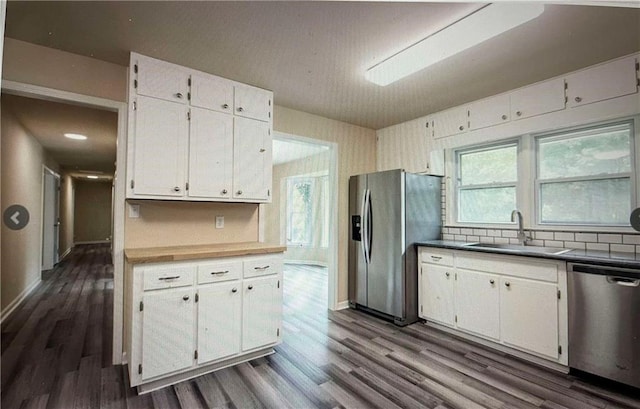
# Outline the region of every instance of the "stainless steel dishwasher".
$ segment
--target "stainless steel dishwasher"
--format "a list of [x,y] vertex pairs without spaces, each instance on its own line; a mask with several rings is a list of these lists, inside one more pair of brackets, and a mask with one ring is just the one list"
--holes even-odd
[[570,367],[640,388],[640,270],[569,263],[568,267],[569,363]]

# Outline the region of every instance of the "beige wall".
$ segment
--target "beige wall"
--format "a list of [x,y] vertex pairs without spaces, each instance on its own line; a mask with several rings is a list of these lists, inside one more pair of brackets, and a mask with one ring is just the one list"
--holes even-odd
[[[237,204],[194,202],[132,201],[140,206],[139,218],[128,218],[129,208],[125,213],[125,248],[135,248],[161,246],[188,245],[216,243],[258,241],[258,204]],[[215,216],[225,216],[225,227],[221,229],[215,229]]]
[[374,130],[357,126],[275,105],[274,114],[274,130],[284,133],[337,143],[338,147],[338,296],[338,302],[348,301],[347,287],[348,283],[347,249],[348,245],[348,180],[351,175],[376,171],[376,135]]
[[126,101],[126,89],[127,68],[122,66],[79,55],[61,51],[5,37],[2,75],[3,79],[47,87],[76,93],[119,101]]
[[73,239],[74,225],[74,179],[67,173],[63,171],[61,175],[60,206],[60,222],[59,245],[59,255],[62,256],[66,254],[73,248],[74,243]]
[[47,158],[42,147],[15,118],[14,114],[5,108],[1,110],[1,207],[3,212],[9,205],[20,204],[29,211],[30,219],[27,227],[16,231],[8,229],[2,222],[1,259],[1,306],[3,317],[8,308],[36,283],[40,280],[41,274],[40,255],[41,251],[42,193],[43,164],[57,171],[57,165]]
[[[330,153],[329,151],[299,160],[278,165],[273,167],[273,188],[272,203],[265,206],[265,242],[286,244],[286,233],[284,219],[286,212],[286,178],[293,176],[318,174],[320,172],[328,172],[330,164]],[[294,261],[306,261],[326,265],[328,261],[328,248],[320,246],[322,238],[321,229],[317,228],[314,232],[313,245],[309,247],[288,246],[285,256],[285,260]]]
[[112,213],[112,181],[88,181],[76,180],[75,185],[74,226],[74,243],[111,241]]

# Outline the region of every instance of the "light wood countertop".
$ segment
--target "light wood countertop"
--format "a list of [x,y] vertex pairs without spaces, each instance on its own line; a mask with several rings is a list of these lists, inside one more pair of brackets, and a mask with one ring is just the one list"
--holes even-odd
[[144,248],[132,248],[124,250],[126,261],[130,264],[137,264],[191,260],[237,256],[256,255],[285,252],[286,246],[275,245],[256,242],[245,242],[243,243],[235,243],[162,247]]

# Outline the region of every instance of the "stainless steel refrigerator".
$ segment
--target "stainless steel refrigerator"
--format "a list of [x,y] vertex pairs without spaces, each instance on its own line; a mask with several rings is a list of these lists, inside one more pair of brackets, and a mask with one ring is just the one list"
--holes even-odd
[[398,325],[405,326],[418,320],[417,285],[417,253],[415,243],[427,240],[439,239],[441,232],[441,177],[437,176],[410,174],[399,169],[381,172],[352,176],[349,182],[350,233],[348,261],[349,268],[348,287],[350,307],[366,310],[393,321]]

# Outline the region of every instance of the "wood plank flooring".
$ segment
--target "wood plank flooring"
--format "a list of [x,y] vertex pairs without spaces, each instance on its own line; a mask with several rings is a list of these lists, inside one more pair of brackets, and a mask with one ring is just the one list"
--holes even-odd
[[640,408],[640,391],[557,373],[418,324],[401,328],[357,311],[327,312],[327,269],[308,266],[286,266],[284,283],[284,341],[275,354],[140,396],[129,386],[125,366],[110,366],[113,293],[112,267],[107,246],[90,245],[76,248],[68,259],[47,274],[42,283],[14,314],[2,324],[1,401],[3,409],[52,408],[183,408],[382,408]]

